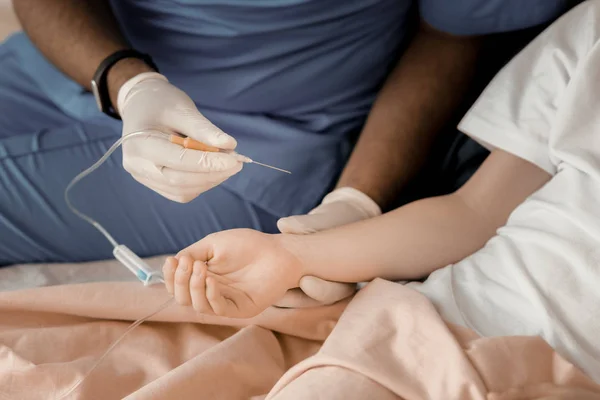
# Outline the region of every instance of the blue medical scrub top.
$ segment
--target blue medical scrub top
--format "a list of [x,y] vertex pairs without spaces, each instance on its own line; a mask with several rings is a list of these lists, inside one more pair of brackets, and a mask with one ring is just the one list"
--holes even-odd
[[[548,21],[563,12],[569,0],[199,0],[110,0],[125,36],[134,48],[149,53],[169,80],[189,94],[203,114],[215,124],[238,140],[238,151],[254,159],[292,171],[292,176],[251,165],[224,183],[226,187],[259,206],[279,216],[302,212],[316,203],[334,183],[349,154],[353,137],[359,133],[377,93],[405,46],[417,19],[417,9],[423,19],[435,28],[457,35],[473,35],[520,29]],[[50,99],[66,113],[78,119],[99,117],[92,96],[49,64],[25,38],[20,50],[23,65]]]

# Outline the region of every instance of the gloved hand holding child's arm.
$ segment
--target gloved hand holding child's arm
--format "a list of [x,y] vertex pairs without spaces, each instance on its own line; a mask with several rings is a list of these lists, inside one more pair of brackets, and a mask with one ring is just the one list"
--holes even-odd
[[[368,196],[355,188],[343,187],[337,189],[325,196],[320,205],[307,214],[283,218],[278,221],[278,228],[283,233],[301,235],[314,233],[375,217],[381,215],[381,210],[377,203]],[[331,304],[351,296],[356,290],[356,283],[344,283],[327,281],[313,276],[305,276],[300,280],[299,288],[290,290],[276,305],[280,307],[297,308]]]
[[199,312],[239,318],[254,316],[280,300],[288,290],[298,286],[303,276],[313,276],[330,281],[345,282],[360,282],[380,277],[392,280],[416,279],[427,275],[437,269],[458,261],[480,249],[506,221],[511,212],[530,195],[548,181],[550,175],[536,166],[513,155],[496,150],[488,158],[479,170],[459,191],[450,195],[417,201],[382,216],[310,235],[268,235],[250,230],[232,230],[213,234],[185,249],[175,258],[168,259],[163,268],[166,286],[180,304],[193,305]]

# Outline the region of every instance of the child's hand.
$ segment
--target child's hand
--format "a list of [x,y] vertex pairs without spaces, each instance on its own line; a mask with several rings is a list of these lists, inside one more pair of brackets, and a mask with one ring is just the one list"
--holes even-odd
[[167,289],[180,305],[191,305],[199,312],[237,318],[247,318],[255,316],[282,298],[288,289],[297,287],[302,274],[302,267],[300,261],[283,243],[280,235],[269,235],[246,229],[239,229],[213,234],[181,251],[177,256],[167,259],[163,268],[165,282]]

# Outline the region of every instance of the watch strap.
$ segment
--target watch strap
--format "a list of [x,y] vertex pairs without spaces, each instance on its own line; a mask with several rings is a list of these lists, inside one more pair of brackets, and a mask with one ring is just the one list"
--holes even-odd
[[114,52],[103,60],[98,67],[91,83],[98,107],[102,112],[116,119],[121,119],[118,113],[114,108],[111,103],[108,87],[108,82],[107,77],[111,67],[121,60],[127,58],[136,58],[142,60],[149,66],[158,72],[158,69],[150,56],[132,49],[125,49]]

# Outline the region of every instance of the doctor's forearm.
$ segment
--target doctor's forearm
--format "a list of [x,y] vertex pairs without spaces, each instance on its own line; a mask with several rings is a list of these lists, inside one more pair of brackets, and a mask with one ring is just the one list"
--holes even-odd
[[[48,60],[64,73],[84,87],[90,90],[90,81],[102,60],[114,52],[128,47],[123,37],[107,0],[13,0],[15,11],[26,33]],[[123,60],[112,68],[109,77],[109,89],[111,89],[111,98],[115,98],[115,92],[123,81],[141,72],[152,71],[139,60]]]
[[361,190],[383,207],[387,207],[422,166],[437,134],[448,121],[461,101],[472,77],[479,47],[479,39],[452,37],[424,26],[415,37],[381,91],[372,109],[356,147],[338,183],[338,187],[349,186]]

